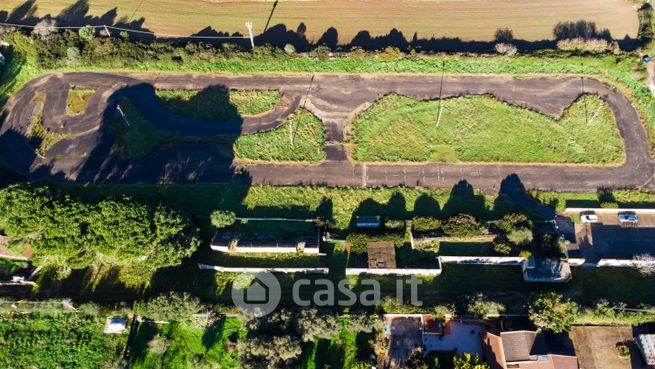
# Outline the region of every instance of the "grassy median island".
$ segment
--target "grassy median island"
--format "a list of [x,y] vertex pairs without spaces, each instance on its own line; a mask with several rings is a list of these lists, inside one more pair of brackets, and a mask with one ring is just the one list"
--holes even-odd
[[69,91],[67,101],[67,111],[71,114],[79,114],[84,111],[90,97],[95,93],[95,89],[77,88],[71,88]]
[[278,91],[240,90],[227,90],[219,88],[209,88],[204,90],[158,90],[157,94],[171,109],[183,115],[191,116],[197,118],[210,119],[219,121],[237,117],[255,115],[266,112],[274,108],[279,101],[281,96]]
[[623,147],[611,109],[599,97],[590,95],[583,96],[570,106],[559,120],[525,109],[507,104],[487,96],[473,96],[442,100],[442,118],[437,127],[440,105],[438,100],[420,101],[396,95],[390,95],[381,99],[355,119],[352,136],[354,147],[354,158],[359,161],[373,161],[458,162],[515,162],[538,163],[581,163],[598,164],[617,163],[623,160]]
[[272,131],[241,136],[236,140],[234,148],[236,156],[241,159],[272,161],[301,161],[318,162],[324,158],[323,146],[324,142],[323,128],[322,121],[307,110],[301,109],[293,114],[283,125]]

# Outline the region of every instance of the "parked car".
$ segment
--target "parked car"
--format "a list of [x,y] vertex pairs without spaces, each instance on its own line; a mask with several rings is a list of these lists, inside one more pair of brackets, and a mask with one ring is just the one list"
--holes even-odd
[[587,212],[589,213],[585,213],[581,214],[581,222],[584,223],[594,223],[598,222],[598,218],[596,214],[592,212]]
[[624,223],[637,224],[639,219],[638,215],[633,212],[623,212],[625,213],[621,213],[618,215],[618,219],[620,223]]

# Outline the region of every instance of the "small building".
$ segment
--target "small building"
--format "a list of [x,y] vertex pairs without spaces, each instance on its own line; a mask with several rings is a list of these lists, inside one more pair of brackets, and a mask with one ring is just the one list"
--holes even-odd
[[393,242],[372,242],[368,244],[368,267],[371,269],[396,269],[397,267],[396,261],[395,246]]
[[108,317],[105,324],[104,333],[111,334],[121,334],[127,332],[127,324],[128,320],[126,318],[118,317]]
[[524,281],[529,282],[543,282],[562,283],[569,282],[572,277],[571,268],[569,262],[565,260],[557,259],[537,258],[532,256],[522,262],[522,268]]
[[637,336],[637,345],[647,365],[655,366],[655,334],[642,334]]
[[381,224],[381,217],[379,216],[357,216],[356,219],[356,227],[358,228],[369,229],[375,229],[380,228]]
[[549,350],[543,333],[531,331],[510,331],[506,332],[484,332],[482,342],[485,359],[492,369],[579,369],[577,357],[569,355],[552,354]]

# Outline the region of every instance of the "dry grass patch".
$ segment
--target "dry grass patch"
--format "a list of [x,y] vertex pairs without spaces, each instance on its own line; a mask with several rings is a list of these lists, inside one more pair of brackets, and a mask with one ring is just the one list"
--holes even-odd
[[71,88],[69,91],[67,102],[67,111],[71,114],[79,114],[84,111],[89,99],[95,91],[95,89]]

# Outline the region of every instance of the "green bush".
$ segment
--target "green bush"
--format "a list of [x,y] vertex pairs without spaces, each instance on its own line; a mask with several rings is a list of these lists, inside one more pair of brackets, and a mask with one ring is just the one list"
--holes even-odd
[[206,306],[200,302],[197,298],[193,297],[186,293],[180,294],[169,292],[168,294],[162,295],[146,301],[136,301],[134,307],[134,312],[142,317],[157,321],[182,322],[188,323],[193,321],[193,314],[197,314],[206,309]]
[[450,218],[443,224],[442,229],[446,235],[453,237],[459,237],[464,238],[477,236],[482,234],[480,225],[476,219],[472,216],[463,214],[459,214]]
[[404,229],[406,225],[406,221],[404,220],[396,219],[392,219],[390,218],[385,220],[384,225],[385,228],[390,229],[397,230]]
[[499,220],[495,221],[495,226],[501,231],[506,234],[510,233],[513,229],[520,227],[532,228],[533,224],[531,220],[524,214],[516,213],[510,213],[505,215]]
[[491,317],[495,317],[499,316],[505,312],[505,306],[500,303],[488,300],[486,296],[482,294],[477,295],[472,297],[469,302],[467,307],[467,311],[471,314],[481,318]]
[[609,202],[605,201],[607,202],[601,202],[600,205],[601,208],[609,208],[614,209],[619,208],[619,204],[616,202]]
[[516,228],[511,231],[507,234],[507,239],[514,244],[520,246],[525,246],[529,244],[533,241],[533,234],[532,230],[526,227],[519,227],[521,228]]
[[570,330],[576,319],[579,314],[579,310],[576,303],[563,298],[563,296],[552,291],[547,293],[540,293],[535,295],[532,300],[529,307],[529,315],[530,319],[538,328],[545,329],[558,333]]
[[493,248],[495,253],[502,255],[510,255],[512,251],[512,247],[511,245],[504,242],[498,242],[494,244]]
[[236,216],[234,212],[225,210],[217,210],[211,213],[211,223],[214,227],[219,228],[225,228],[233,225],[236,221]]
[[441,221],[434,217],[414,217],[412,220],[412,227],[414,231],[421,232],[430,232],[439,230],[441,226]]
[[350,252],[356,254],[366,254],[368,249],[367,248],[368,244],[371,240],[367,235],[363,234],[350,234],[346,237],[346,241],[350,246]]
[[0,226],[11,239],[27,241],[34,251],[34,258],[37,263],[63,265],[75,269],[83,268],[98,262],[116,266],[140,265],[151,271],[162,267],[176,265],[194,252],[198,245],[197,230],[184,215],[177,211],[163,206],[152,207],[127,198],[115,199],[109,198],[96,203],[86,202],[44,186],[34,186],[30,184],[16,184],[0,190]]

